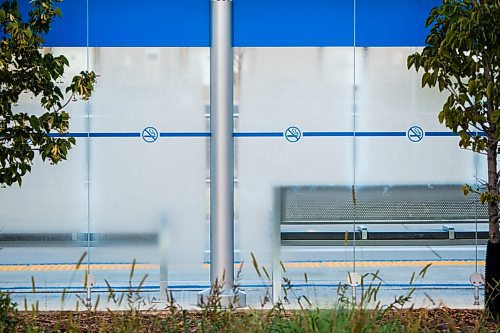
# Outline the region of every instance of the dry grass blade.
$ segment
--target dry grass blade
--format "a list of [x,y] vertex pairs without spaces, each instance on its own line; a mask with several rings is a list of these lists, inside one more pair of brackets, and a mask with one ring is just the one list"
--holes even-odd
[[87,254],[86,250],[82,255],[78,261],[76,265],[75,270],[79,270],[80,267],[84,260],[87,255]]
[[260,279],[261,277],[262,279],[262,275],[260,271],[258,266],[259,266],[254,254],[251,251],[252,263],[254,268],[256,272]]
[[270,274],[268,273],[267,269],[263,266],[262,265],[262,270],[263,270],[265,275],[268,280],[271,280]]
[[93,312],[96,312],[97,311],[100,300],[100,295],[98,295],[95,302],[93,310]]
[[145,275],[141,280],[137,288],[137,292],[139,292],[142,288],[143,285],[148,277],[148,274],[145,274]]
[[36,293],[36,289],[35,280],[34,276],[31,276],[31,280],[32,292],[35,293]]
[[424,278],[429,268],[431,267],[432,263],[427,264],[419,273],[419,276],[422,278]]
[[134,257],[132,264],[130,273],[129,278],[129,282],[132,281],[133,278],[136,265],[136,260]]
[[283,272],[286,272],[286,267],[285,267],[283,262],[280,260],[280,265]]

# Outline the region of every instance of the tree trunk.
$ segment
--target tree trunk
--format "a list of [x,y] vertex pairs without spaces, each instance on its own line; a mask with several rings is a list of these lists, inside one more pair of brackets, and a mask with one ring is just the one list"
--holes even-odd
[[488,192],[491,196],[492,200],[488,201],[489,225],[489,238],[486,255],[485,280],[485,303],[486,309],[496,320],[500,320],[500,235],[498,221],[498,203],[496,199],[498,194],[498,182],[499,178],[497,168],[497,142],[493,141],[489,141],[487,154],[488,158]]
[[497,142],[488,142],[488,149],[487,153],[488,163],[488,192],[491,196],[492,200],[488,203],[489,225],[489,241],[493,243],[500,243],[500,236],[498,220],[498,213],[499,215],[498,207],[498,203],[496,197],[498,194],[498,183],[499,179],[497,167]]

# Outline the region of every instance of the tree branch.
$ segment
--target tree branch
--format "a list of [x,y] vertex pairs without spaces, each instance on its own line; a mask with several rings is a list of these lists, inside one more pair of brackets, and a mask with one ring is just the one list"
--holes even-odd
[[483,152],[477,152],[475,151],[471,148],[462,148],[460,149],[471,151],[475,153],[481,154],[485,156],[487,156],[487,153]]
[[65,108],[72,100],[75,95],[75,93],[73,92],[67,101],[58,109],[55,109],[54,107],[54,112],[59,112]]
[[492,218],[495,222],[496,221],[500,218],[500,214],[495,214],[497,215],[490,216],[490,222],[491,220]]
[[[455,76],[459,85],[460,85],[460,88],[464,89],[465,91],[469,91],[468,90],[465,86],[461,79],[461,77]],[[468,93],[469,92],[463,94],[467,97],[467,102],[469,103],[471,107],[473,107],[475,103],[473,103]]]
[[486,132],[490,128],[486,127],[486,129],[483,124],[480,123],[481,128],[477,126],[477,124],[471,122],[470,124],[469,122],[469,126],[473,127],[474,128],[479,131]]

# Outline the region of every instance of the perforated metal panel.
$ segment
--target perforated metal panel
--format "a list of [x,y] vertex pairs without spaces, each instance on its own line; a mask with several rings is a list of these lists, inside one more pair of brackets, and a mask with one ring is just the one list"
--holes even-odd
[[352,220],[354,217],[354,213],[351,189],[344,187],[284,187],[281,193],[281,213],[282,221],[298,221],[307,220],[305,221]]
[[399,185],[397,186],[379,186],[361,187],[357,189],[354,195],[350,187],[330,186],[291,186],[282,188],[281,195],[281,220],[287,223],[302,222],[352,221],[355,217],[354,198],[356,203],[356,220],[407,221],[424,220],[474,220],[476,216],[480,219],[487,219],[487,209],[485,205],[476,204],[477,196],[463,196],[462,185],[435,185],[431,186],[411,185]]

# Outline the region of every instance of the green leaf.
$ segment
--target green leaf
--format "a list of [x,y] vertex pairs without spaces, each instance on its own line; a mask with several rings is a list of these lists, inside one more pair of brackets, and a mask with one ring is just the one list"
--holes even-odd
[[39,128],[40,128],[40,121],[38,117],[34,115],[32,117],[31,115],[29,122],[30,120],[30,124],[35,130]]
[[60,55],[59,58],[62,63],[67,66],[69,66],[69,62],[67,58],[63,55]]
[[428,83],[430,76],[430,74],[428,73],[424,73],[424,75],[422,77],[422,87],[423,87]]
[[438,119],[440,123],[443,123],[445,114],[444,115],[444,111],[441,111],[438,116]]
[[493,82],[490,81],[487,86],[486,93],[487,98],[489,99],[493,98],[493,94],[494,86]]
[[471,93],[477,89],[477,81],[473,79],[471,79],[470,81],[469,79],[468,86],[468,93]]
[[407,62],[407,68],[410,69],[413,65],[415,62],[415,57],[414,55],[410,55],[409,57],[408,55]]
[[492,122],[494,123],[498,123],[498,122],[500,118],[500,109],[497,109],[493,111],[491,115],[492,117]]
[[60,18],[62,18],[62,13],[60,8],[59,7],[55,7],[57,8],[54,8],[54,13]]

